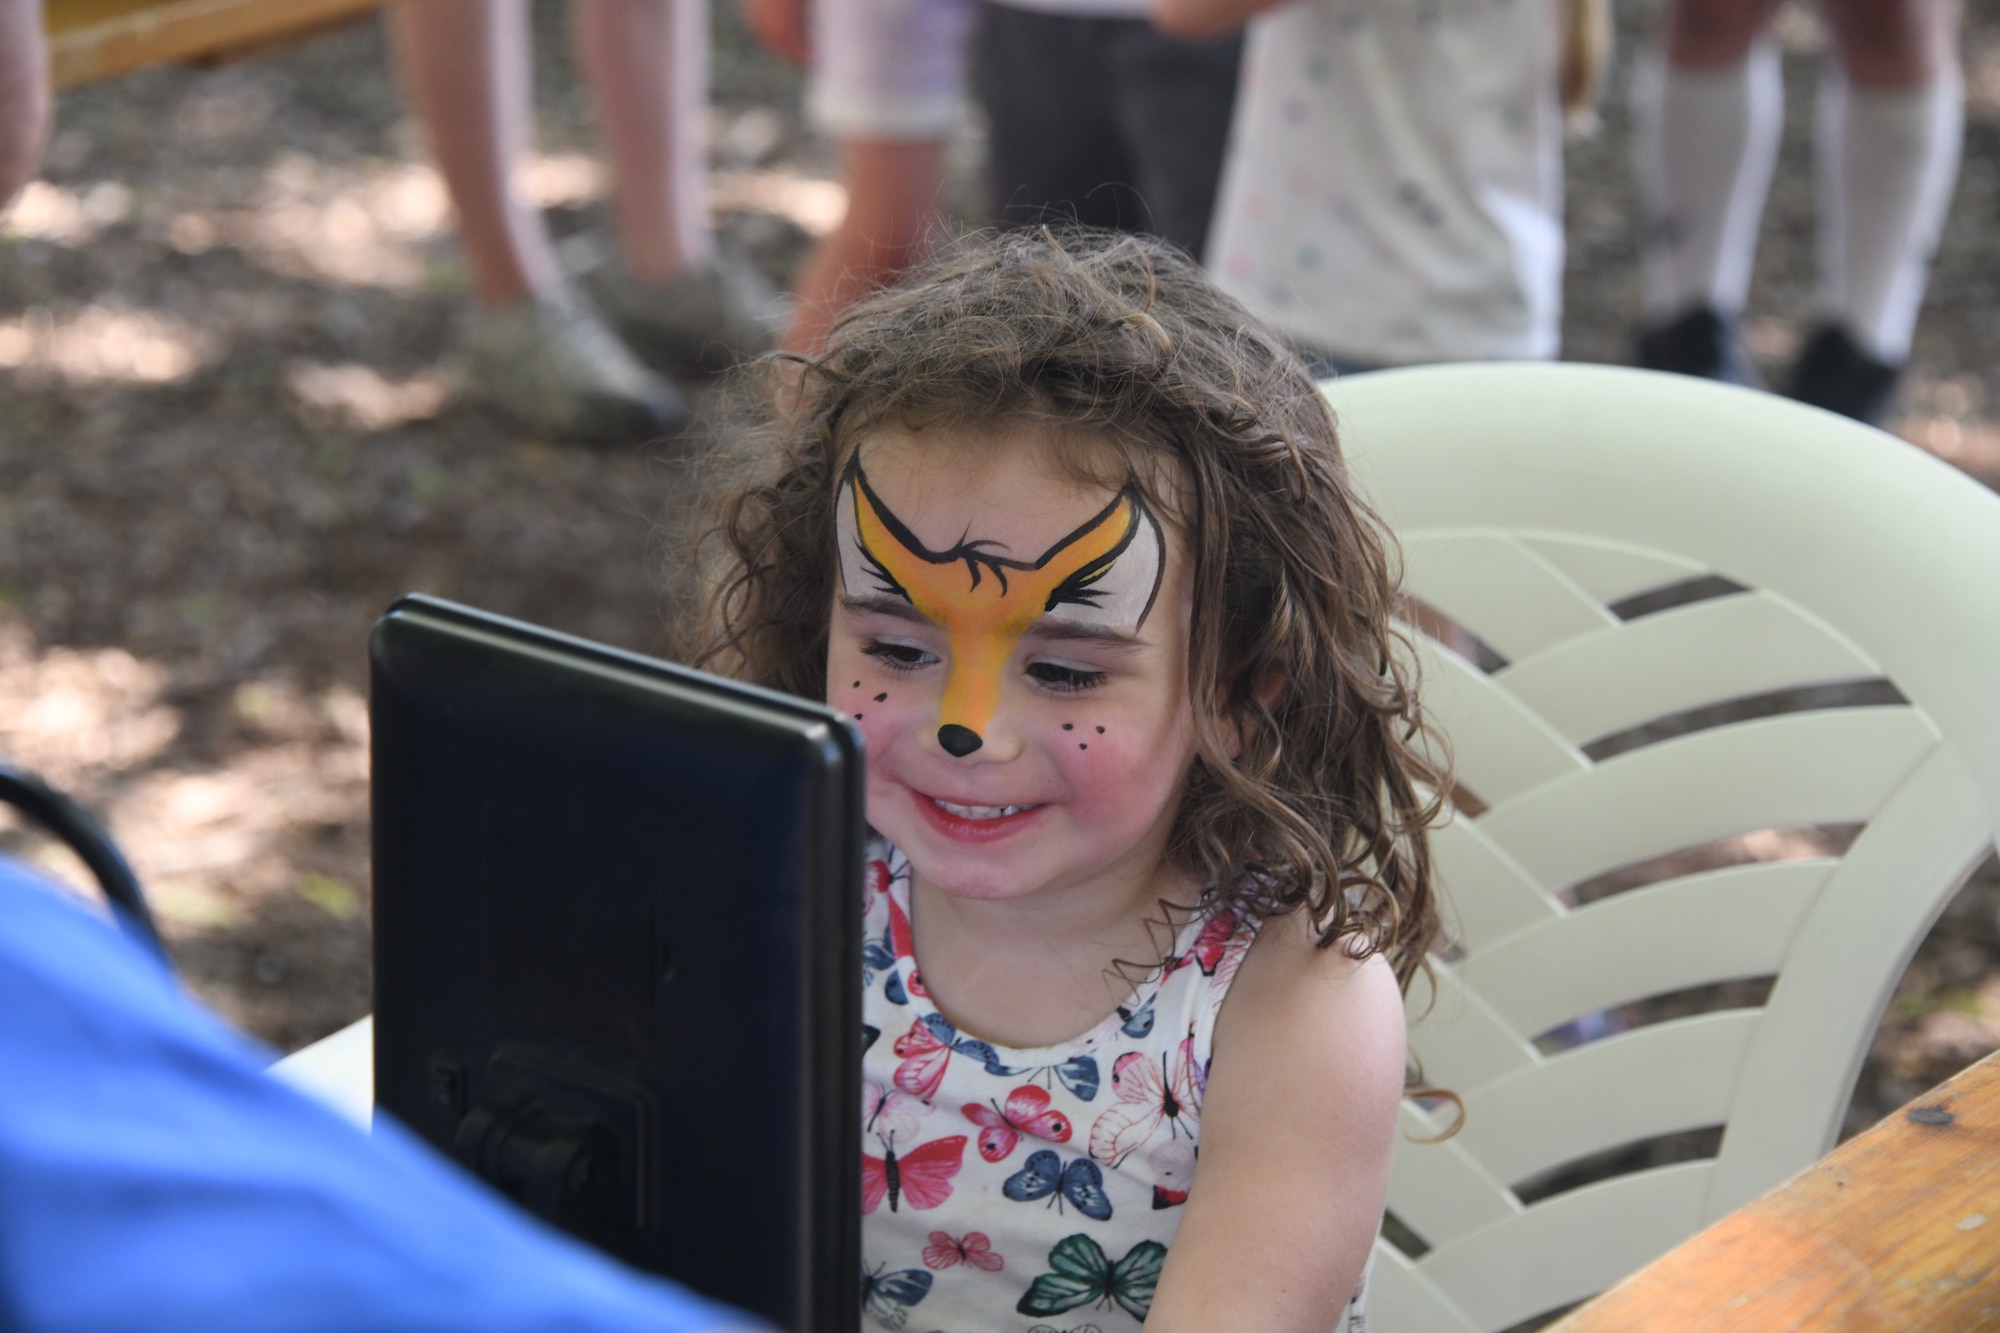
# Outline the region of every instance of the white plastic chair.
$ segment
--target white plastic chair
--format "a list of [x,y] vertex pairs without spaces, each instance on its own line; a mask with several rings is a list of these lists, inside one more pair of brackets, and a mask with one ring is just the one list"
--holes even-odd
[[[1457,954],[1411,994],[1412,1043],[1429,1079],[1465,1098],[1464,1130],[1440,1145],[1415,1143],[1441,1122],[1407,1104],[1388,1207],[1422,1245],[1378,1243],[1371,1327],[1378,1333],[1488,1333],[1593,1295],[1814,1160],[1832,1145],[1869,1041],[1910,955],[1955,888],[1992,847],[2000,801],[2000,497],[1883,433],[1775,397],[1651,372],[1571,365],[1428,367],[1353,377],[1327,387],[1355,473],[1402,539],[1409,589],[1506,659],[1489,674],[1426,643],[1426,700],[1453,745],[1459,782],[1475,797],[1434,844]],[[1758,831],[1861,825],[1845,852],[1692,873],[1572,908],[1561,892],[1612,870]],[[1583,1015],[1723,981],[1775,977],[1765,1003],[1661,1021],[1547,1055],[1533,1039]],[[1717,1156],[1644,1169],[1524,1204],[1516,1187],[1618,1146],[1720,1125]],[[1643,726],[1719,703],[1853,681],[1872,706],[1822,707],[1711,726],[1593,760]],[[1635,595],[1718,575],[1744,590],[1641,616]]]

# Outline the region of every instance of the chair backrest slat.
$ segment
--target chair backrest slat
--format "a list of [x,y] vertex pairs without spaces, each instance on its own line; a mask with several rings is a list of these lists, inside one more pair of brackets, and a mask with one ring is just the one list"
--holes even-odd
[[1496,673],[1494,682],[1569,742],[1580,745],[1697,708],[1783,690],[1880,677],[1880,667],[1822,623],[1767,591],[1703,601],[1650,615],[1599,634],[1581,637]]
[[1617,756],[1587,773],[1558,781],[1489,811],[1478,821],[1482,830],[1545,889],[1554,891],[1616,867],[1751,830],[1866,822],[1938,741],[1924,716],[1907,708],[1856,708],[1783,715],[1708,730]]
[[[1529,1209],[1435,1249],[1421,1260],[1421,1271],[1482,1330],[1499,1330],[1596,1293],[1696,1231],[1714,1167],[1710,1162],[1690,1162],[1629,1174],[1560,1194]],[[1382,1328],[1423,1330],[1423,1326],[1379,1321]]]
[[1479,624],[1478,635],[1509,660],[1526,657],[1616,622],[1603,605],[1530,547],[1500,534],[1483,532],[1418,533],[1403,540],[1405,586],[1411,594],[1463,624]]
[[[1586,1015],[1659,995],[1730,981],[1776,976],[1789,956],[1799,929],[1839,861],[1829,857],[1808,860],[1753,863],[1698,873],[1620,894],[1476,951],[1457,967],[1462,977],[1515,1030],[1532,1038]],[[1647,941],[1643,951],[1627,947],[1633,938]]]
[[1587,770],[1589,761],[1530,707],[1519,702],[1498,682],[1480,672],[1458,655],[1439,649],[1430,639],[1415,639],[1426,707],[1444,734],[1452,739],[1453,779],[1486,804],[1496,804],[1563,775]]
[[1512,1073],[1465,1095],[1466,1117],[1462,1132],[1467,1147],[1498,1180],[1513,1187],[1574,1159],[1679,1132],[1724,1124],[1744,1057],[1755,1036],[1762,1011],[1749,1009],[1709,1013],[1657,1024],[1584,1045]]

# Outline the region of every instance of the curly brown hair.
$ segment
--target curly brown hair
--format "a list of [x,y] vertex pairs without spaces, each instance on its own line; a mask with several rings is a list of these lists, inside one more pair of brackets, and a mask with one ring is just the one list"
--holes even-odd
[[966,237],[844,316],[817,358],[770,357],[752,369],[750,390],[764,426],[738,434],[711,556],[719,553],[700,664],[800,696],[823,697],[834,582],[835,492],[846,456],[872,428],[973,430],[972,439],[996,423],[1031,426],[1059,443],[1072,467],[1115,486],[1131,480],[1187,541],[1194,586],[1188,682],[1197,713],[1197,753],[1170,835],[1169,856],[1204,892],[1198,911],[1238,910],[1260,920],[1305,908],[1324,947],[1341,940],[1356,956],[1382,952],[1406,987],[1439,929],[1426,831],[1439,815],[1446,782],[1429,757],[1443,753],[1419,711],[1412,654],[1392,617],[1400,598],[1393,543],[1350,481],[1328,405],[1300,361],[1179,250],[1130,234],[1041,231]]

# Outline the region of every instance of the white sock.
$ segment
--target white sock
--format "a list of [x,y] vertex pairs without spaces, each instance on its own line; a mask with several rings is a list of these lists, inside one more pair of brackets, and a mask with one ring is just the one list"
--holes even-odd
[[1741,65],[1692,71],[1675,67],[1655,48],[1642,53],[1634,81],[1634,154],[1644,230],[1642,253],[1646,318],[1663,322],[1701,305],[1733,317],[1744,308],[1762,209],[1776,159],[1783,118],[1782,79],[1778,45],[1767,36],[1757,40]]
[[1845,328],[1872,357],[1895,366],[1907,358],[1931,260],[1949,206],[1959,162],[1964,120],[1963,81],[1955,64],[1949,64],[1932,83],[1918,88],[1889,90],[1856,89],[1831,65],[1821,76],[1815,128],[1818,304],[1822,317]]

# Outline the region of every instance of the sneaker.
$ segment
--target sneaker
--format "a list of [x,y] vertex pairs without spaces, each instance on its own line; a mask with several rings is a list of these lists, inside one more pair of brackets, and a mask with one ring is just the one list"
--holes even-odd
[[1726,318],[1709,307],[1695,307],[1672,322],[1642,331],[1637,343],[1638,363],[1641,367],[1700,377],[1760,389],[1762,381],[1742,351],[1734,318]]
[[582,298],[571,295],[557,300],[529,299],[498,310],[476,310],[464,338],[468,376],[473,393],[530,430],[564,438],[601,441],[637,441],[679,431],[692,419],[688,405],[674,386],[642,366]]
[[1872,425],[1879,425],[1886,415],[1902,368],[1878,360],[1860,348],[1846,330],[1833,324],[1819,327],[1807,341],[1791,373],[1785,392],[1790,397]]
[[609,261],[596,270],[595,292],[619,333],[647,360],[716,372],[737,361],[754,357],[773,348],[784,319],[783,299],[749,262],[727,252],[719,252],[711,262],[659,285],[639,281],[618,261]]

